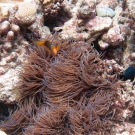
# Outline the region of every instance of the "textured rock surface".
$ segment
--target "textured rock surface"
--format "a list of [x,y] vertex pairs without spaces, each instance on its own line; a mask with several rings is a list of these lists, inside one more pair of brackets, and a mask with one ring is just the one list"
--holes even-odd
[[125,41],[125,36],[126,36],[128,32],[126,34],[126,28],[123,27],[124,30],[125,28],[125,33],[122,33],[122,30],[121,30],[119,25],[115,25],[117,26],[114,26],[108,30],[109,31],[102,36],[102,40],[112,45],[113,46],[118,45],[123,42]]
[[86,28],[87,26],[87,28],[91,33],[95,33],[100,32],[104,30],[106,30],[110,28],[112,23],[112,19],[108,17],[103,17],[105,18],[101,17],[96,16],[96,17],[88,22]]
[[37,9],[36,4],[34,4],[30,2],[22,2],[24,3],[20,3],[18,7],[18,9],[15,15],[16,18],[19,22],[20,23],[24,25],[29,25],[33,23],[36,19],[36,15]]

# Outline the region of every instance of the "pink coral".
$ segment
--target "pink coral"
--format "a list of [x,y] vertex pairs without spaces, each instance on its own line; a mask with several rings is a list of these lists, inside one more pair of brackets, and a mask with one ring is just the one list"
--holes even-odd
[[88,30],[92,33],[94,33],[102,31],[110,28],[112,24],[112,19],[109,17],[102,17],[96,16],[95,18],[88,21],[86,26]]
[[114,26],[108,30],[109,31],[102,36],[102,40],[114,46],[117,45],[118,45],[123,42],[125,41],[125,37],[127,33],[126,28],[122,26],[121,27],[118,25],[116,25]]

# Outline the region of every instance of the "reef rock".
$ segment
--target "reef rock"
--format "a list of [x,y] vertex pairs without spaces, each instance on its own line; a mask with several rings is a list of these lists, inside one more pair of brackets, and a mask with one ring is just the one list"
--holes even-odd
[[8,11],[8,7],[4,7],[0,6],[0,22],[7,19],[8,17],[9,12]]
[[109,44],[105,42],[101,41],[103,40],[98,40],[98,44],[99,44],[101,50],[104,50],[108,48],[109,46]]
[[18,10],[15,15],[16,19],[18,20],[20,24],[27,25],[29,25],[33,23],[36,19],[37,6],[33,3],[29,2],[22,2],[24,3],[20,3],[18,9]]
[[[128,32],[127,31],[125,27],[123,26],[120,27],[119,25],[116,25],[114,26],[108,30],[108,32],[103,35],[102,38],[103,41],[108,43],[112,45],[113,46],[118,45],[123,42],[125,41],[125,37]],[[122,32],[123,30],[123,34]]]
[[112,19],[109,17],[102,17],[96,16],[95,18],[88,21],[86,27],[91,33],[95,33],[100,32],[104,30],[106,30],[110,28],[112,24]]
[[106,17],[104,16],[109,17],[114,17],[115,16],[115,12],[110,8],[106,7],[102,8],[96,8],[97,15],[102,17]]
[[51,19],[57,16],[60,9],[61,9],[63,0],[40,0],[42,4],[42,7],[45,18],[45,20]]
[[101,8],[108,7],[114,9],[115,9],[115,8],[117,4],[117,0],[102,0],[98,3],[100,4],[97,4],[97,7],[103,7]]
[[80,6],[80,8],[78,8],[77,15],[77,17],[81,19],[85,19],[89,18],[90,19],[94,18],[96,14],[95,9],[95,3],[93,2],[89,2],[89,4],[86,2],[82,2]]
[[135,19],[135,9],[134,11],[135,7],[135,1],[133,0],[126,0],[126,4],[129,11],[130,12],[128,12],[131,17]]

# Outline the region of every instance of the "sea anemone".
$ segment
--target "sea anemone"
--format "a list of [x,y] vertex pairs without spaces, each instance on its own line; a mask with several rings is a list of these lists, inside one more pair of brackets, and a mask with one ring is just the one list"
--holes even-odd
[[[93,134],[104,133],[111,130],[111,126],[114,125],[111,119],[113,116],[111,108],[113,102],[118,97],[117,90],[121,87],[116,76],[112,75],[112,78],[107,76],[108,64],[100,58],[99,54],[93,47],[90,42],[69,40],[65,41],[58,41],[58,38],[54,38],[51,42],[56,42],[60,44],[61,48],[58,53],[58,54],[54,56],[50,54],[42,47],[35,46],[30,52],[27,61],[23,66],[23,71],[20,71],[20,83],[18,87],[20,94],[20,98],[18,101],[18,109],[6,120],[0,125],[0,128],[5,131],[11,130],[22,129],[22,134],[32,135],[37,134],[41,135],[64,134],[70,135],[71,134]],[[111,73],[108,75],[111,76]]]

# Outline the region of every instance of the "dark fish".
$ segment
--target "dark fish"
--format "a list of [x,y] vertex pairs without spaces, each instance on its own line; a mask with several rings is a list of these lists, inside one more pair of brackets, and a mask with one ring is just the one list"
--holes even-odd
[[125,81],[129,79],[129,80],[133,81],[135,76],[135,67],[131,66],[129,66],[123,73],[120,77],[123,81]]

